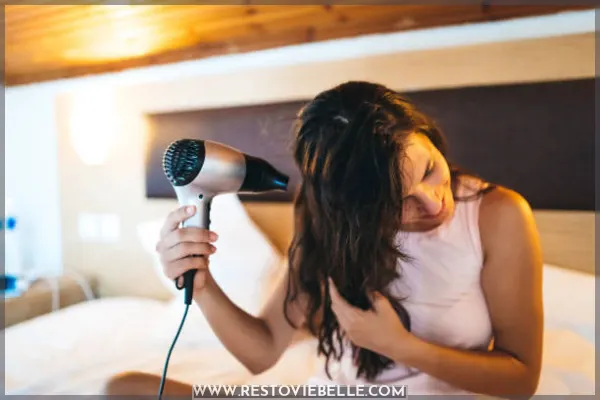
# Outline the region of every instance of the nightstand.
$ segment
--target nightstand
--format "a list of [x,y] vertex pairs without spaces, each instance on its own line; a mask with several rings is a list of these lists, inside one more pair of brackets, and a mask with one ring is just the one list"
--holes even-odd
[[94,296],[90,285],[87,281],[83,282],[81,278],[68,275],[57,277],[41,278],[31,283],[28,289],[18,296],[3,299],[5,319],[5,328],[10,326],[56,310],[65,307],[88,300]]

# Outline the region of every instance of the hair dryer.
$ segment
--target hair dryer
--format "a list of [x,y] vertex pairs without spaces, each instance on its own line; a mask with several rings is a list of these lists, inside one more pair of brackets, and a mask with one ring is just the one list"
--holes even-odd
[[[163,157],[163,169],[170,182],[173,186],[178,200],[181,205],[196,205],[196,214],[183,222],[182,227],[196,227],[209,229],[210,223],[210,209],[213,198],[219,194],[230,193],[258,193],[273,190],[287,190],[289,177],[276,169],[265,160],[245,154],[225,144],[204,140],[183,139],[173,142],[166,150]],[[175,283],[179,290],[185,288],[185,304],[191,304],[194,278],[196,270],[190,270],[183,274],[183,286],[179,286],[176,278]]]

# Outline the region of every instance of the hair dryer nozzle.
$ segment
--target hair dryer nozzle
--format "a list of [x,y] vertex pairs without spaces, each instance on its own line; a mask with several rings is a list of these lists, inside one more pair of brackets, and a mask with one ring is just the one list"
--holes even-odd
[[163,156],[163,169],[167,177],[173,186],[185,186],[194,180],[202,168],[206,154],[204,141],[199,140],[183,139],[174,142],[168,147]]
[[288,176],[279,171],[266,161],[262,159],[245,154],[246,168],[246,175],[240,189],[241,192],[262,192],[272,190],[279,190],[283,191],[287,190],[289,180]]

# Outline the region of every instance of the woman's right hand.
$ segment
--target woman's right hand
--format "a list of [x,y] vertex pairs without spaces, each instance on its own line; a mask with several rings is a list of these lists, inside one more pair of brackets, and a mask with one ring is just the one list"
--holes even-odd
[[185,206],[172,211],[166,219],[160,233],[160,238],[155,249],[159,253],[165,276],[172,280],[178,279],[178,286],[183,285],[183,275],[187,270],[197,269],[194,279],[194,297],[205,285],[209,263],[209,256],[215,253],[216,249],[211,243],[217,240],[216,233],[201,228],[191,227],[179,228],[182,222],[194,215],[197,209],[193,206]]

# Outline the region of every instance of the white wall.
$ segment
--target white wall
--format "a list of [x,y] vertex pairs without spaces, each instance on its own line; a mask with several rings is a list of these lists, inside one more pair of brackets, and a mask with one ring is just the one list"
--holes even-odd
[[5,99],[5,197],[10,198],[17,212],[17,227],[20,233],[23,265],[26,270],[43,270],[48,273],[59,272],[62,264],[61,249],[61,233],[59,209],[59,196],[57,151],[57,137],[55,119],[54,97],[56,93],[52,86],[11,88],[6,90]]
[[[379,35],[264,51],[249,54],[233,55],[126,71],[118,73],[9,88],[6,91],[5,185],[7,197],[12,195],[21,211],[24,245],[24,258],[28,266],[37,268],[40,273],[60,273],[63,263],[62,222],[61,207],[67,199],[61,198],[60,179],[68,179],[58,171],[56,100],[58,95],[65,92],[93,92],[95,88],[123,87],[142,84],[159,84],[164,88],[180,88],[180,95],[170,101],[168,109],[187,108],[192,103],[201,106],[203,96],[194,99],[195,93],[184,88],[192,78],[214,74],[235,76],[236,72],[290,65],[289,71],[291,80],[298,65],[327,63],[334,70],[339,69],[339,62],[371,56],[455,47],[459,49],[469,45],[595,32],[595,20],[593,11],[567,13],[544,17],[407,32],[385,35]],[[434,78],[427,82],[414,82],[416,86],[438,85]],[[285,97],[286,93],[270,90],[273,96]],[[402,82],[402,87],[410,90],[411,82]],[[76,196],[76,191],[68,190],[69,196]],[[157,87],[150,85],[151,90],[155,95]],[[214,105],[219,102],[212,98],[210,102]],[[531,72],[523,71],[524,76]]]

